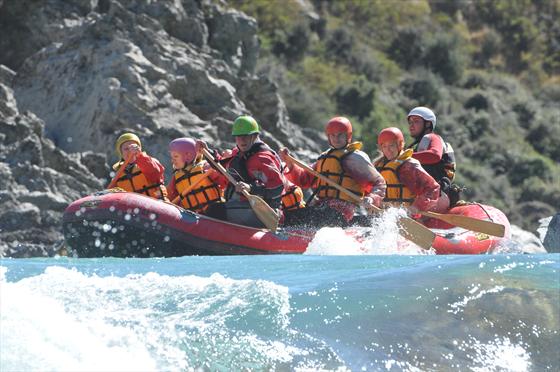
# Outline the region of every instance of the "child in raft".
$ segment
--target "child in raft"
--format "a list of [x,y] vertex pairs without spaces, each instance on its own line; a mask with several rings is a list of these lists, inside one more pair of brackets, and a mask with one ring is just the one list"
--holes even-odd
[[219,175],[210,166],[197,151],[195,139],[187,138],[178,138],[170,142],[169,147],[169,151],[174,170],[172,179],[167,187],[168,194],[173,203],[181,206],[184,208],[200,214],[207,214],[214,208],[216,204],[223,202],[223,186],[218,183]]

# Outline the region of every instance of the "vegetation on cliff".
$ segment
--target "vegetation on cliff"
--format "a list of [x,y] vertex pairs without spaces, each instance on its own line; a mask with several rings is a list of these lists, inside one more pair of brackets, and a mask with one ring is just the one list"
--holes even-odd
[[552,0],[480,0],[475,2],[427,0],[408,1],[356,0],[335,1],[269,0],[230,0],[229,5],[257,18],[262,54],[256,71],[273,78],[278,84],[293,121],[305,127],[321,128],[329,117],[338,114],[350,117],[356,128],[356,137],[362,140],[372,156],[376,153],[375,139],[380,129],[396,125],[407,133],[406,112],[418,104],[432,107],[438,115],[438,131],[454,147],[458,163],[457,182],[467,187],[466,199],[491,204],[503,209],[514,223],[535,230],[537,220],[555,213],[560,203],[560,50],[560,2]]

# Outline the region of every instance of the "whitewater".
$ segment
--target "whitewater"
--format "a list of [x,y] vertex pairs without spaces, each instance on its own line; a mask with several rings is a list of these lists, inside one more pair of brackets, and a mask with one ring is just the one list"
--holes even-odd
[[488,255],[470,256],[437,256],[425,251],[370,254],[348,246],[336,229],[324,229],[305,255],[242,256],[123,259],[110,258],[82,259],[64,257],[33,259],[1,259],[0,264],[0,371],[93,371],[290,370],[417,371],[421,370],[520,371],[558,370],[560,363],[557,347],[560,343],[560,254],[527,255],[505,250]]

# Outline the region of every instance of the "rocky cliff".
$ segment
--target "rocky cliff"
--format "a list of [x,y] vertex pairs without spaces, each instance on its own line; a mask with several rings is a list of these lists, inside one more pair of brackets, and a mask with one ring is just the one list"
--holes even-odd
[[309,139],[319,135],[304,135],[301,128],[292,123],[275,84],[266,77],[253,75],[259,51],[256,20],[221,3],[191,0],[164,0],[155,2],[146,0],[66,0],[43,2],[28,0],[9,0],[0,2],[0,161],[0,252],[7,257],[52,254],[62,239],[60,226],[61,214],[70,201],[103,188],[109,174],[108,164],[116,161],[113,144],[118,135],[129,130],[139,134],[146,150],[168,165],[167,144],[176,137],[189,136],[206,140],[220,148],[231,147],[230,125],[236,116],[247,113],[256,116],[264,130],[264,139],[274,147],[285,145],[294,149],[318,151],[322,146]]

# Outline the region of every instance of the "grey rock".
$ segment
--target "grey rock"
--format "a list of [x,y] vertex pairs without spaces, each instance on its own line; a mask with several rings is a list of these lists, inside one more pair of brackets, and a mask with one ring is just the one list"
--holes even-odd
[[547,251],[551,253],[560,253],[560,213],[553,216],[548,225],[547,231],[544,239],[543,244]]
[[17,115],[17,107],[15,99],[13,95],[13,91],[3,84],[0,84],[0,119]]
[[528,253],[532,254],[547,253],[547,252],[540,240],[536,235],[530,232],[526,231],[515,225],[511,225],[511,244],[507,247],[510,251],[504,250],[503,253]]
[[12,70],[6,66],[0,64],[0,84],[6,84],[7,86],[11,86],[14,78],[16,74],[15,71]]
[[256,34],[257,28],[257,23],[255,19],[240,12],[232,9],[225,11],[218,11],[219,7],[214,7],[214,12],[209,21],[210,36],[209,41],[209,45],[219,51],[223,59],[236,71],[241,75],[250,74],[254,73],[259,53],[259,42]]
[[43,135],[44,122],[30,112],[20,113],[10,88],[4,85],[0,85],[8,95],[0,97],[0,256],[25,257],[54,254],[53,245],[62,240],[61,226],[62,212],[69,202],[100,189],[103,185],[86,167],[58,148]]

